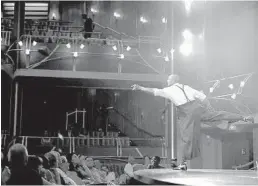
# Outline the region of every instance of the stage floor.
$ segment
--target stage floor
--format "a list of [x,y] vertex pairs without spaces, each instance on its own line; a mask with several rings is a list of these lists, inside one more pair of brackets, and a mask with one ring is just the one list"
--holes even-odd
[[135,179],[145,184],[156,185],[164,184],[173,185],[191,185],[206,186],[229,185],[258,185],[258,171],[229,170],[219,170],[213,169],[215,170],[203,169],[190,169],[186,171],[175,170],[169,169],[148,169],[146,170],[140,170],[135,172]]

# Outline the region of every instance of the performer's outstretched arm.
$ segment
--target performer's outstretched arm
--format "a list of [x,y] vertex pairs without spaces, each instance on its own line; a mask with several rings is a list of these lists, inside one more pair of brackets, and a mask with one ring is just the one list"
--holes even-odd
[[139,90],[150,94],[154,95],[154,88],[150,88],[144,87],[136,84],[132,86],[132,89],[135,90]]

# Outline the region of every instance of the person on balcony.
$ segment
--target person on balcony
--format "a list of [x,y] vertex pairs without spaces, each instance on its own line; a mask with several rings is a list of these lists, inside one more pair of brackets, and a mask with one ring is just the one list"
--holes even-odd
[[84,37],[85,39],[90,38],[91,38],[92,33],[95,27],[95,26],[92,19],[86,15],[85,21],[84,24],[84,29],[82,31],[86,32],[84,33]]
[[224,121],[233,122],[241,120],[254,122],[254,118],[250,116],[246,117],[236,114],[223,111],[216,111],[212,108],[210,103],[205,94],[192,88],[189,86],[179,83],[179,76],[174,74],[173,74],[168,77],[167,82],[168,86],[162,89],[152,88],[147,88],[140,86],[136,84],[132,86],[132,90],[139,90],[151,94],[155,96],[159,96],[170,100],[178,109],[184,116],[183,121],[179,126],[181,134],[181,141],[183,146],[182,150],[183,158],[181,165],[180,164],[178,168],[183,170],[187,170],[186,160],[190,160],[200,155],[200,136],[201,122],[207,122]]

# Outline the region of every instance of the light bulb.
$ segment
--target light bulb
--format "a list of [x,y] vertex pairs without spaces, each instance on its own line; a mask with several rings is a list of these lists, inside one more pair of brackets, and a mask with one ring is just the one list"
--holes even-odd
[[245,83],[246,82],[242,81],[240,83],[240,87],[244,87]]
[[232,100],[233,99],[236,99],[236,94],[235,93],[231,95]]
[[18,42],[19,46],[23,46],[23,45],[22,41],[20,41]]
[[131,47],[129,46],[127,46],[126,50],[129,51],[131,50]]
[[30,50],[28,49],[25,50],[26,55],[29,55],[30,54]]
[[123,59],[124,59],[124,54],[120,54],[120,58]]
[[164,58],[167,63],[169,61],[169,57],[168,56],[164,56],[166,57]]
[[80,47],[80,49],[83,49],[85,47],[84,44],[81,44]]
[[212,86],[209,90],[211,94],[214,90],[214,89]]
[[37,42],[35,41],[33,41],[32,45],[35,46],[37,45]]
[[161,53],[161,51],[162,53],[161,48],[159,48],[157,49],[158,53]]
[[66,46],[67,48],[71,48],[71,46],[69,42]]
[[234,88],[233,84],[230,84],[228,87],[232,90]]
[[115,44],[112,48],[114,48],[112,49],[116,51],[117,49],[116,45]]
[[78,52],[74,52],[73,55],[74,57],[78,57]]

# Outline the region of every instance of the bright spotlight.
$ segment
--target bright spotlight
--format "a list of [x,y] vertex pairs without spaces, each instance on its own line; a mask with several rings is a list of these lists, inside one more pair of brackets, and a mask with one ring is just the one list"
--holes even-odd
[[160,53],[162,52],[160,47],[159,49],[158,47],[157,52]]
[[236,99],[236,94],[235,93],[231,95],[232,100],[233,99]]
[[81,44],[80,47],[80,49],[83,49],[85,47],[84,44]]
[[73,56],[76,57],[78,57],[78,52],[73,52]]
[[140,20],[142,23],[147,23],[148,22],[147,19],[142,16],[141,15]]
[[30,50],[28,49],[25,50],[26,55],[29,55],[30,54]]
[[233,84],[230,84],[228,87],[232,90],[234,88]]
[[131,47],[129,46],[127,46],[126,50],[129,51],[131,50]]
[[71,46],[69,42],[66,46],[67,48],[71,48]]
[[22,41],[20,41],[18,42],[19,46],[23,46],[23,45]]
[[91,8],[91,12],[93,13],[97,13],[99,11],[97,9],[93,8]]
[[114,17],[118,18],[122,17],[121,16],[119,13],[115,12],[114,13]]
[[240,83],[240,87],[244,87],[245,83],[246,82],[242,81]]
[[115,45],[112,47],[115,52],[117,49],[116,45]]
[[120,54],[120,58],[123,59],[124,59],[124,54]]
[[169,61],[169,57],[167,56],[166,55],[164,59],[167,63]]
[[192,31],[190,31],[186,29],[187,30],[184,30],[182,34],[185,40],[191,40],[193,36],[194,35],[190,32]]
[[35,41],[33,41],[32,45],[35,46],[37,45],[37,42]]
[[180,47],[180,52],[185,56],[189,56],[192,52],[192,45],[193,44],[189,43],[184,42]]
[[213,93],[214,89],[213,87],[209,87],[211,88],[209,89],[210,93]]
[[167,23],[167,20],[164,16],[162,19],[162,23]]

